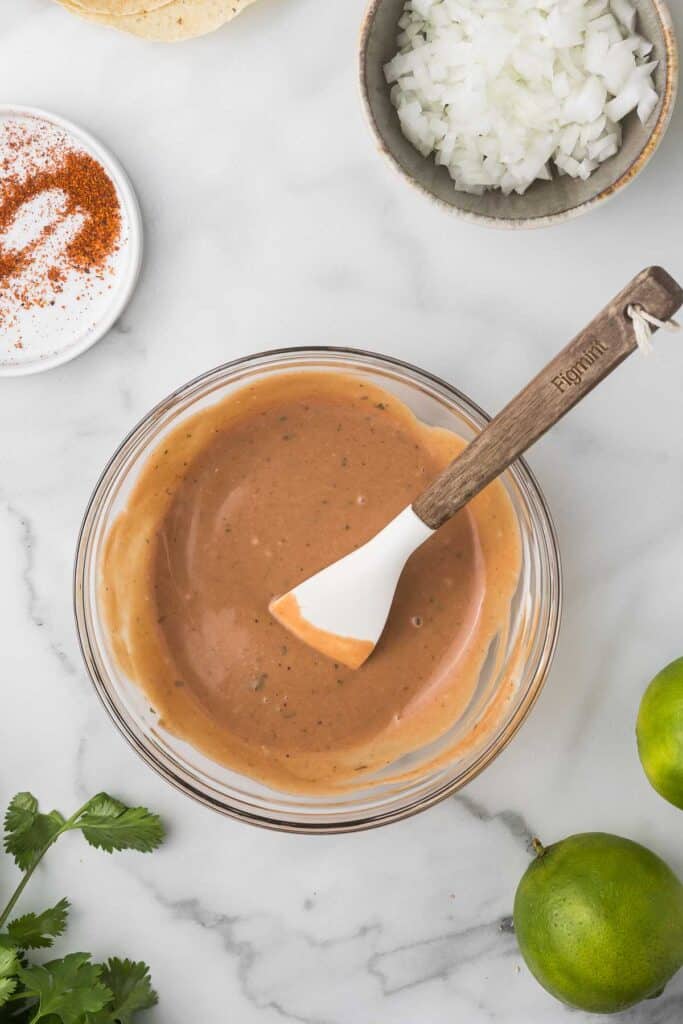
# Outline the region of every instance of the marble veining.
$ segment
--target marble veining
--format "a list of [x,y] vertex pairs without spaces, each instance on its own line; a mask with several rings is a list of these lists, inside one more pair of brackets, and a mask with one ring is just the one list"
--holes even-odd
[[[683,276],[678,210],[683,196],[683,107],[653,163],[626,193],[584,219],[548,231],[503,235],[452,219],[404,186],[375,152],[360,109],[354,57],[364,0],[261,0],[226,29],[206,39],[166,48],[101,30],[71,17],[49,0],[5,0],[0,9],[0,94],[4,102],[49,107],[101,136],[125,164],[139,192],[146,229],[145,267],[134,300],[106,339],[70,365],[33,378],[0,381],[0,675],[3,687],[1,798],[30,787],[49,805],[68,809],[103,787],[159,809],[170,825],[169,841],[157,855],[107,857],[68,837],[56,848],[27,898],[27,911],[64,892],[75,902],[68,947],[148,958],[162,999],[149,1024],[453,1024],[587,1024],[591,1018],[558,1005],[531,979],[516,949],[509,914],[534,834],[547,842],[586,828],[614,831],[650,844],[683,875],[680,814],[652,793],[639,766],[633,734],[638,700],[650,675],[681,653],[683,464],[683,343],[673,335],[658,337],[653,358],[633,358],[530,455],[557,523],[565,563],[566,610],[557,657],[544,693],[521,733],[490,769],[457,797],[409,821],[364,835],[315,839],[269,834],[222,819],[179,795],[149,771],[115,732],[94,694],[80,659],[72,618],[71,579],[77,531],[87,499],[107,458],[134,423],[170,390],[213,365],[249,352],[284,345],[334,344],[373,348],[419,364],[457,384],[487,409],[496,410],[638,270],[654,261]],[[622,1016],[625,1024],[678,1024],[683,1014],[683,975],[661,997]]]

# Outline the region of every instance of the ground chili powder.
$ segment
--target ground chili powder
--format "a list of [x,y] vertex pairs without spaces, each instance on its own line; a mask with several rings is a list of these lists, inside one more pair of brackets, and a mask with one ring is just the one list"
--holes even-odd
[[[51,219],[29,243],[19,249],[10,248],[0,242],[0,295],[5,316],[11,315],[11,307],[43,306],[54,300],[69,272],[103,277],[108,271],[108,260],[119,247],[122,224],[121,211],[116,187],[100,163],[87,152],[72,148],[64,133],[56,133],[45,147],[34,147],[38,130],[18,122],[10,127],[5,142],[5,153],[0,165],[0,240],[12,226],[26,204],[46,193],[58,194],[61,201],[52,204]],[[82,222],[63,251],[42,250],[41,246],[65,220],[79,214]],[[0,327],[3,320],[3,309],[0,309]]]

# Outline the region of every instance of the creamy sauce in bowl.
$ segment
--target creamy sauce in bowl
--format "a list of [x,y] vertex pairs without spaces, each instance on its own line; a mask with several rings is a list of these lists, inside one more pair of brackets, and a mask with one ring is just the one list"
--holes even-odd
[[394,396],[350,375],[302,372],[277,375],[249,386],[184,421],[148,457],[126,507],[109,531],[100,567],[100,598],[112,647],[122,670],[144,691],[160,717],[162,726],[217,762],[287,793],[335,793],[367,785],[372,774],[444,735],[462,716],[471,700],[490,646],[506,626],[521,567],[521,545],[514,511],[502,483],[495,482],[412,556],[403,574],[385,633],[372,657],[355,673],[324,657],[289,635],[268,613],[269,600],[367,540],[407,505],[466,444],[453,433],[424,425]]

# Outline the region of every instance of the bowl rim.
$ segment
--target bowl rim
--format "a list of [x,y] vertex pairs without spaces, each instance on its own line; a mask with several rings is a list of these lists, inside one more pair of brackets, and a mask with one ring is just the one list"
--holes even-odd
[[405,170],[387,143],[378,125],[372,108],[367,81],[367,52],[370,34],[376,15],[385,0],[370,0],[361,24],[358,48],[358,79],[363,110],[381,154],[406,182],[441,208],[455,216],[470,222],[501,230],[536,229],[573,220],[612,198],[633,182],[647,165],[659,147],[671,122],[678,92],[679,76],[679,48],[672,16],[667,0],[648,0],[660,23],[666,46],[666,78],[661,109],[657,120],[636,159],[617,179],[594,196],[571,208],[557,213],[516,219],[491,216],[463,209],[442,199]]
[[487,423],[492,417],[464,393],[444,379],[410,362],[372,350],[338,346],[293,346],[264,350],[227,361],[197,375],[163,397],[136,422],[117,446],[98,477],[86,505],[77,538],[72,581],[73,611],[79,648],[87,671],[98,697],[117,729],[143,761],[176,790],[227,817],[273,831],[295,834],[318,835],[346,834],[372,829],[406,819],[444,800],[472,781],[501,754],[521,728],[544,688],[557,646],[563,613],[563,567],[556,529],[547,501],[535,475],[524,458],[517,459],[511,468],[518,466],[522,476],[521,482],[538,506],[541,538],[547,549],[550,563],[548,608],[549,628],[539,647],[535,671],[525,693],[507,723],[463,774],[447,781],[427,794],[413,797],[402,806],[378,813],[371,812],[339,821],[286,820],[247,810],[237,798],[229,806],[226,798],[219,799],[187,778],[181,778],[144,743],[115,703],[93,655],[84,600],[87,553],[101,489],[125,450],[137,435],[178,400],[211,379],[267,359],[278,360],[292,355],[298,358],[322,356],[356,357],[416,376],[444,391]]

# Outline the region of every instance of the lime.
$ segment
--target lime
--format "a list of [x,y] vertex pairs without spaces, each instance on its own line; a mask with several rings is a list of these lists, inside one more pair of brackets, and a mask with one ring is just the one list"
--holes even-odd
[[648,779],[657,792],[675,806],[683,809],[683,657],[663,669],[651,682],[642,699],[637,722],[637,736],[640,758]]
[[515,897],[514,922],[520,949],[529,969],[548,992],[571,1006],[591,1012],[610,1013],[621,1011],[647,998],[658,995],[683,963],[683,885],[659,857],[635,842],[605,833],[586,833],[573,836],[545,849],[538,844],[538,855],[521,880]]

